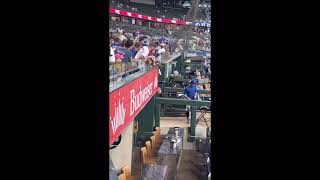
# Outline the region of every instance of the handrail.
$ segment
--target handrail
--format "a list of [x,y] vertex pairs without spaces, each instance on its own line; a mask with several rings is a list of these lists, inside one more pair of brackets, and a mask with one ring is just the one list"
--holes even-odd
[[183,105],[200,106],[206,106],[211,107],[211,101],[197,100],[192,100],[178,99],[166,98],[160,97],[156,97],[155,99],[155,103],[162,104],[172,104]]
[[[184,88],[169,87],[164,87],[164,93],[169,92],[183,92],[184,90]],[[211,91],[198,89],[199,90],[197,90],[199,94],[211,94]]]
[[[151,68],[145,68],[142,70],[138,68],[137,69],[133,69],[135,70],[139,69],[140,70],[123,78],[122,77],[123,74],[126,73],[126,72],[114,75],[114,76],[109,77],[110,82],[109,87],[109,92],[111,92],[121,87],[138,78],[142,76],[148,72],[150,70],[154,68],[149,67]],[[118,80],[110,80],[110,78],[114,79],[121,76],[121,80],[117,81]]]

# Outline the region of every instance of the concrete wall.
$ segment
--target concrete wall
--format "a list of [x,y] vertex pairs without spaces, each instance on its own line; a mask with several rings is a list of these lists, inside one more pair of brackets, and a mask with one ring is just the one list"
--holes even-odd
[[110,157],[116,169],[120,169],[121,168],[125,165],[129,165],[129,167],[131,167],[132,155],[133,136],[133,121],[131,121],[123,131],[121,134],[122,135],[122,139],[120,144],[115,148],[111,150],[110,151]]
[[155,0],[130,0],[130,2],[137,3],[147,4],[151,5],[155,5]]

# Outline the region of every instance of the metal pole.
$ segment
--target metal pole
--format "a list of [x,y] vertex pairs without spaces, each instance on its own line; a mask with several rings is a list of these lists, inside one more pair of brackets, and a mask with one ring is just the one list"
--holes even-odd
[[190,137],[190,141],[193,142],[195,138],[194,139],[196,128],[196,114],[197,106],[191,106],[191,122]]

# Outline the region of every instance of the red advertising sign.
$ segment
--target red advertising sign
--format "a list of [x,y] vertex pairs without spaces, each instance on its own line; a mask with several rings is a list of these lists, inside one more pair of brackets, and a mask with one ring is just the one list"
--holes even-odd
[[165,23],[178,24],[188,25],[192,25],[192,22],[188,22],[179,20],[168,19],[153,17],[143,15],[135,13],[133,13],[125,11],[115,9],[111,8],[109,8],[109,13],[112,14],[119,14],[119,15],[131,17],[136,18],[152,21]]
[[111,145],[115,139],[119,136],[122,131],[128,124],[141,110],[158,90],[158,69],[153,69],[142,76],[129,83],[118,89],[110,93],[109,94],[109,144]]

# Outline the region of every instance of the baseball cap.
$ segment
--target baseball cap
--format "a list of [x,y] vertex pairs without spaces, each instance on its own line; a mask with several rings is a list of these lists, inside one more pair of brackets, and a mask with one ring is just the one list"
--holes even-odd
[[118,53],[116,54],[115,55],[115,59],[123,59],[124,57],[122,54]]

